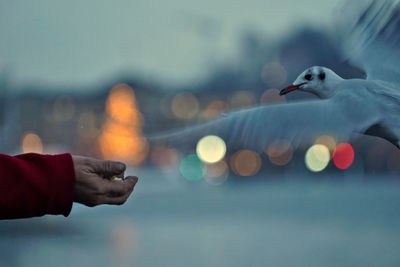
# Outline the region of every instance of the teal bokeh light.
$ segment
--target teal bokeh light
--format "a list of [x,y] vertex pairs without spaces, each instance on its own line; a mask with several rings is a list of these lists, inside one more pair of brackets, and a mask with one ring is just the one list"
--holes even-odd
[[182,176],[191,181],[199,180],[203,178],[206,172],[207,168],[206,164],[202,162],[196,154],[190,154],[181,160],[180,166],[179,168],[182,175]]

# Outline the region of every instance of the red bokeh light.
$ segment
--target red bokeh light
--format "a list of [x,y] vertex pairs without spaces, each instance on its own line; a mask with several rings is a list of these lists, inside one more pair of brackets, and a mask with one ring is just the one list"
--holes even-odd
[[342,143],[338,145],[337,145],[333,153],[333,161],[336,167],[343,170],[349,168],[353,162],[354,160],[354,150],[352,146],[348,143]]

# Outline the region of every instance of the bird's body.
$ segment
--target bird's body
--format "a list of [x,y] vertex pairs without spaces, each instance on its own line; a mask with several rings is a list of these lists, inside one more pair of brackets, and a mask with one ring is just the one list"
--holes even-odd
[[[344,80],[336,85],[333,89],[338,91],[343,90],[347,90],[343,93],[343,97],[346,98],[349,104],[354,111],[348,114],[349,117],[354,117],[359,121],[364,120],[369,127],[363,131],[358,132],[360,133],[380,137],[385,139],[398,147],[400,146],[399,142],[400,138],[400,88],[396,89],[394,85],[388,82],[377,80],[348,79],[350,80]],[[353,115],[359,113],[356,109],[366,110],[361,112],[365,117],[360,116],[358,117]]]
[[299,90],[316,95],[319,100],[260,106],[227,113],[220,118],[202,125],[188,128],[181,131],[156,137],[157,140],[173,140],[184,143],[185,137],[201,137],[207,134],[217,134],[229,144],[249,147],[261,150],[271,143],[277,140],[283,140],[295,147],[312,143],[318,136],[330,134],[340,140],[346,140],[354,134],[367,134],[384,138],[400,148],[400,5],[398,1],[384,0],[374,0],[369,2],[366,9],[357,17],[352,19],[356,21],[349,28],[350,23],[345,24],[344,31],[344,47],[349,56],[351,62],[364,69],[367,75],[366,79],[344,79],[328,68],[318,66],[310,67],[298,76],[294,83],[281,91],[281,95]]

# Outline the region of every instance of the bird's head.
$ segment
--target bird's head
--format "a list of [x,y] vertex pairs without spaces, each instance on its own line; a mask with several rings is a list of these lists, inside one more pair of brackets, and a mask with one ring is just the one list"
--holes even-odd
[[290,92],[297,90],[309,92],[321,98],[326,98],[332,95],[332,90],[329,85],[333,83],[344,79],[328,68],[319,66],[315,66],[307,69],[300,74],[296,79],[293,84],[288,86],[280,91],[280,95],[284,95]]

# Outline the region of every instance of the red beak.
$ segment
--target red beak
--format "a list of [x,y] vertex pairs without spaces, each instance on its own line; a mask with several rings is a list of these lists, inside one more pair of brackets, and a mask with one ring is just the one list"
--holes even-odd
[[280,94],[281,96],[293,91],[298,90],[301,86],[305,84],[306,83],[301,83],[297,85],[290,85],[280,91]]

